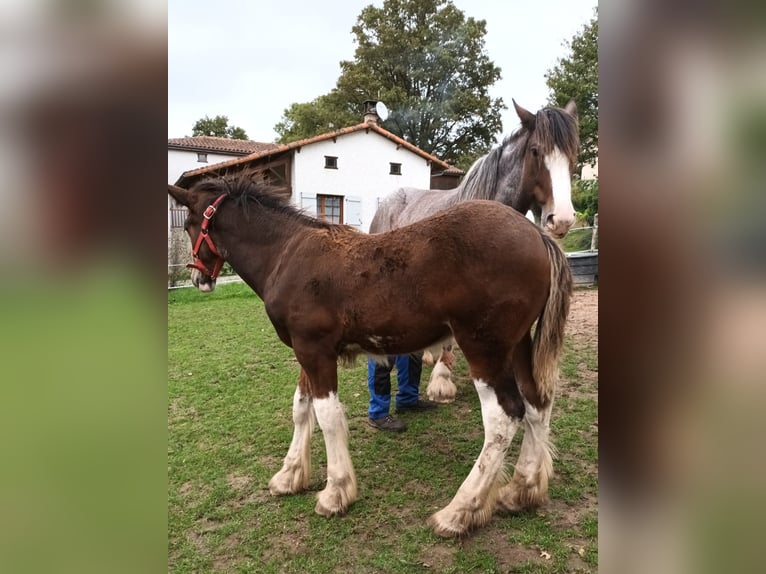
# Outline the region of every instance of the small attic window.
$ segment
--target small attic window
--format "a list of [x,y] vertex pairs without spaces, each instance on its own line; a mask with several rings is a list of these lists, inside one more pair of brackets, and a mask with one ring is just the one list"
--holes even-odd
[[208,162],[207,153],[197,153],[197,162],[207,163]]
[[332,156],[324,156],[325,162],[325,166],[324,164],[325,169],[338,169],[337,162],[338,157]]
[[390,163],[390,172],[388,172],[392,175],[402,175],[401,167],[401,163]]

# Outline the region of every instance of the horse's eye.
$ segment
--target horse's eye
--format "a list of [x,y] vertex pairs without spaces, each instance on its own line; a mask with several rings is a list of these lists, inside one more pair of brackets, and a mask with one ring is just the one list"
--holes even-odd
[[531,151],[532,154],[536,159],[539,155],[539,151],[537,147],[536,146],[532,146]]

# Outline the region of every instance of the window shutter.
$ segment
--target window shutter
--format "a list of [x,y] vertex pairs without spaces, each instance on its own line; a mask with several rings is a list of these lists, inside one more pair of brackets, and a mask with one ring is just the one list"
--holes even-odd
[[317,206],[316,195],[308,195],[301,193],[300,195],[301,209],[306,213],[311,216],[316,217],[317,213]]
[[347,196],[345,199],[345,224],[358,227],[362,225],[362,201],[360,197]]

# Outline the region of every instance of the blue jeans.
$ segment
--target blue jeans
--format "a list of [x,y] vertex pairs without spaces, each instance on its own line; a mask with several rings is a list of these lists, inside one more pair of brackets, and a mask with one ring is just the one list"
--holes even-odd
[[368,358],[368,386],[370,393],[370,403],[368,411],[369,418],[374,419],[380,418],[389,414],[391,399],[391,372],[394,364],[397,369],[397,383],[396,408],[415,405],[418,400],[420,378],[422,369],[422,355],[418,354],[389,356],[389,366],[378,365]]

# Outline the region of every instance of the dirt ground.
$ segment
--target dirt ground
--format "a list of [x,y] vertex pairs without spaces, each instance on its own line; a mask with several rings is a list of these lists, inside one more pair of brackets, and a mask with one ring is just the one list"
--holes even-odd
[[579,343],[586,346],[597,346],[598,336],[598,289],[576,289],[571,302],[570,312],[566,328],[566,334],[572,336],[576,337]]

